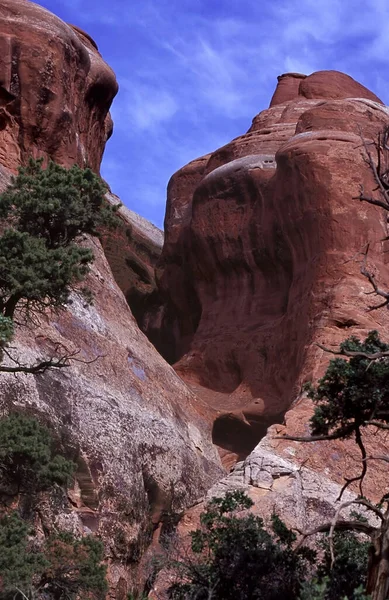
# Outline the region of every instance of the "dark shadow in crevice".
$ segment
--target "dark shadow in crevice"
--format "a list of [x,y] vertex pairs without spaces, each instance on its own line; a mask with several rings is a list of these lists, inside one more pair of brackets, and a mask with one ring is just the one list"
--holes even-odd
[[269,419],[264,418],[253,421],[247,422],[232,414],[222,415],[215,420],[212,431],[212,440],[215,445],[237,455],[239,461],[243,460],[247,457],[266,434],[268,427],[276,423],[282,423],[284,419],[284,412]]

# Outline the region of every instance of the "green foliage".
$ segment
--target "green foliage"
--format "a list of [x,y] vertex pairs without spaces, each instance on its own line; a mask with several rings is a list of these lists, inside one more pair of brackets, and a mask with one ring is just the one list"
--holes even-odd
[[11,341],[13,337],[14,333],[14,324],[12,319],[1,314],[0,315],[0,363],[2,362],[4,354],[4,349]]
[[30,549],[28,537],[30,532],[28,525],[18,516],[16,512],[4,517],[0,520],[0,599],[12,598],[15,594],[15,586],[25,590],[29,590],[32,584],[33,578],[41,573],[46,565],[46,562],[42,553]]
[[[338,434],[342,437],[349,437],[357,428],[362,427],[370,420],[380,420],[384,423],[389,423],[389,359],[385,358],[374,361],[358,356],[346,360],[339,358],[330,361],[328,369],[316,388],[311,387],[309,393],[316,405],[315,411],[311,421],[312,431],[314,435]],[[341,350],[364,352],[370,354],[389,350],[389,346],[381,341],[377,331],[371,331],[363,343],[357,337],[350,337],[341,344]]]
[[66,246],[82,234],[98,235],[97,227],[115,222],[114,215],[117,209],[108,205],[103,198],[108,189],[98,176],[90,169],[82,169],[75,165],[68,170],[50,161],[46,169],[42,168],[42,159],[36,160],[30,159],[28,166],[19,168],[19,174],[12,180],[11,184],[0,197],[0,218],[12,218],[14,228],[35,237],[44,239],[49,248],[55,248],[59,246]]
[[336,532],[334,538],[333,544],[335,560],[334,564],[331,569],[331,556],[327,537],[322,544],[324,551],[324,556],[317,570],[317,576],[319,580],[327,582],[325,600],[337,600],[344,597],[348,600],[356,600],[361,598],[361,590],[365,590],[368,564],[368,553],[370,545],[370,541],[362,541],[353,534],[349,532]]
[[[301,592],[298,600],[327,600],[330,596],[328,595],[329,591],[330,577],[325,577],[320,579],[316,578],[306,581],[302,585]],[[337,595],[335,596],[336,600],[371,600],[371,596],[367,596],[362,585],[352,591],[351,596],[343,596]]]
[[[368,600],[363,591],[366,583],[367,563],[369,543],[361,540],[350,532],[336,533],[334,539],[335,562],[332,570],[328,537],[321,541],[318,546],[319,553],[307,547],[297,548],[295,544],[297,537],[275,513],[271,516],[270,530],[266,529],[262,519],[246,512],[253,504],[243,491],[228,492],[225,497],[213,499],[201,517],[201,527],[191,533],[192,541],[191,548],[192,554],[171,562],[168,567],[175,572],[176,580],[169,590],[169,598],[175,600],[276,600]],[[322,557],[318,563],[318,556]]]
[[0,313],[0,345],[7,344],[12,340],[14,333],[14,324],[11,318],[5,316]]
[[320,580],[316,576],[310,580],[306,581],[302,584],[301,591],[299,596],[299,600],[326,600],[327,596],[328,586],[330,578],[326,577]]
[[291,547],[296,540],[296,535],[289,529],[287,527],[277,514],[273,513],[271,518],[272,524],[272,529],[274,534],[279,541],[287,547]]
[[104,548],[102,543],[91,535],[78,539],[66,531],[50,538],[45,546],[44,552],[48,566],[42,575],[41,584],[50,597],[60,600],[72,600],[79,597],[80,593],[91,593],[93,598],[104,598],[107,590],[106,575],[106,567],[102,563],[104,556]]
[[42,425],[34,418],[15,413],[0,420],[0,469],[3,485],[17,484],[19,490],[27,490],[31,493],[48,488],[54,484],[66,485],[71,477],[75,469],[75,464],[62,456],[55,454],[53,439],[48,429]]
[[81,597],[99,599],[104,598],[107,589],[106,576],[106,567],[102,564],[103,556],[103,544],[91,536],[78,539],[68,532],[62,532],[53,536],[43,543],[39,550],[34,547],[29,537],[31,533],[28,526],[15,512],[0,519],[0,600],[7,600],[13,598],[21,599],[22,595],[16,592],[21,589],[25,595],[33,597],[43,589],[46,600],[74,600]]
[[273,516],[273,535],[266,530],[262,519],[251,514],[239,516],[236,514],[251,507],[253,502],[242,492],[228,492],[225,497],[212,500],[201,517],[201,528],[191,533],[193,558],[176,562],[174,566],[177,574],[177,582],[169,589],[169,597],[175,600],[191,599],[205,600],[211,597],[215,600],[281,600],[296,599],[300,588],[300,584],[309,563],[313,558],[313,553],[295,551],[290,547],[294,537],[278,517]]
[[107,188],[90,169],[81,169],[75,165],[69,170],[51,162],[44,171],[41,160],[30,160],[28,165],[19,169],[19,173],[0,197],[0,218],[7,219],[7,225],[0,238],[0,314],[12,318],[16,307],[32,310],[40,310],[48,306],[55,308],[63,307],[67,301],[73,285],[83,280],[93,259],[92,250],[78,246],[78,241],[83,234],[97,235],[97,228],[101,226],[113,226],[116,221],[115,213],[118,207],[110,207],[103,198]]
[[40,310],[46,306],[50,306],[54,308],[61,307],[67,302],[72,285],[82,280],[88,272],[89,266],[93,259],[93,254],[91,250],[71,243],[65,247],[60,246],[52,248],[48,247],[44,239],[10,228],[6,230],[0,238],[0,308],[6,316],[12,317],[17,303],[31,310],[36,309]]

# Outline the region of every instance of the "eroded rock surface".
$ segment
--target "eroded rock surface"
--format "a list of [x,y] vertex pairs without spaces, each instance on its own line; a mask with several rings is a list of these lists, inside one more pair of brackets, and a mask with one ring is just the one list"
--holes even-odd
[[[91,307],[77,294],[73,295],[67,309],[59,314],[43,314],[32,329],[18,329],[15,352],[24,364],[32,364],[39,357],[78,352],[70,368],[50,370],[41,375],[0,376],[0,414],[17,409],[38,415],[64,440],[64,444],[77,459],[78,468],[74,487],[56,508],[49,500],[41,503],[37,528],[42,534],[58,526],[81,534],[93,532],[102,537],[105,545],[111,597],[125,600],[129,591],[139,588],[142,575],[138,570],[139,559],[168,513],[190,504],[207,491],[223,472],[211,439],[209,409],[202,405],[141,332],[118,285],[131,296],[134,289],[146,297],[153,292],[153,265],[159,254],[162,241],[161,232],[124,207],[120,209],[124,226],[104,242],[111,269],[99,241],[95,239],[86,241],[95,254],[95,262],[86,283],[95,298]],[[108,110],[117,89],[114,74],[102,59],[93,40],[78,28],[67,25],[45,9],[26,0],[5,0],[0,7],[0,189],[5,189],[11,175],[29,156],[50,158],[63,165],[89,165],[98,173],[106,140],[113,129]],[[123,273],[126,267],[133,273],[133,280],[124,281]]]
[[[201,527],[200,514],[205,511],[207,502],[213,498],[223,497],[226,493],[238,490],[245,492],[253,502],[250,512],[263,518],[265,525],[271,529],[271,515],[278,514],[289,528],[293,528],[300,542],[302,533],[311,532],[317,527],[332,522],[340,505],[356,499],[357,495],[347,489],[343,494],[340,502],[339,497],[342,486],[327,475],[309,468],[306,463],[296,463],[292,456],[284,456],[269,446],[265,438],[245,460],[237,463],[229,475],[224,478],[210,489],[205,500],[187,510],[178,527],[174,548],[182,560],[186,561],[190,550],[191,538],[190,533]],[[174,581],[174,574],[167,569],[160,572],[154,583],[150,596],[153,600],[157,600],[168,597],[167,590]],[[357,509],[374,527],[379,525],[379,519],[358,505]],[[350,505],[343,508],[339,514],[339,519],[352,520],[352,513],[356,506]],[[307,538],[306,544],[314,546],[318,541],[317,535]],[[241,516],[247,514],[246,510]]]
[[59,315],[47,315],[34,332],[19,331],[17,353],[25,364],[33,364],[37,357],[50,356],[59,343],[59,354],[78,351],[77,360],[67,369],[49,371],[39,376],[21,375],[17,377],[2,375],[0,383],[1,393],[0,405],[2,414],[16,408],[30,411],[45,420],[70,447],[79,449],[75,488],[70,493],[70,503],[58,513],[49,513],[51,521],[79,533],[96,532],[104,539],[109,566],[109,580],[114,590],[124,589],[123,594],[138,583],[137,561],[152,541],[153,531],[164,519],[164,515],[192,503],[204,494],[221,473],[216,452],[211,442],[206,420],[198,412],[196,398],[140,331],[120,290],[114,280],[100,245],[94,239],[90,243],[96,259],[86,283],[94,296],[94,304],[88,307],[81,298],[74,294],[68,309]]
[[363,335],[375,327],[389,333],[388,312],[366,312],[371,300],[369,282],[360,274],[361,252],[370,244],[369,259],[381,281],[388,281],[385,237],[387,233],[386,215],[375,207],[355,201],[362,184],[369,193],[375,186],[372,173],[364,160],[360,135],[371,141],[389,121],[388,110],[374,94],[346,75],[337,72],[325,71],[306,76],[295,74],[282,76],[270,107],[255,117],[248,132],[212,154],[191,163],[174,175],[169,185],[164,249],[157,270],[159,285],[166,298],[164,321],[170,343],[170,359],[181,377],[190,384],[214,411],[214,440],[226,451],[241,457],[247,455],[246,444],[253,448],[271,422],[278,422],[298,396],[303,383],[320,375],[329,359],[315,344],[317,340],[333,348],[349,334]]
[[105,143],[112,132],[112,121],[108,111],[118,88],[114,73],[101,57],[94,41],[80,29],[67,24],[42,7],[27,0],[3,0],[0,8],[0,163],[13,171],[30,156],[50,158],[63,165],[70,166],[75,163],[99,170]]
[[317,99],[320,98],[326,99],[365,98],[378,102],[382,104],[381,100],[373,93],[365,87],[346,74],[334,71],[320,71],[307,76],[302,74],[294,73],[286,73],[278,77],[278,84],[270,103],[270,107],[292,100],[297,100],[297,97],[310,99],[311,98]]

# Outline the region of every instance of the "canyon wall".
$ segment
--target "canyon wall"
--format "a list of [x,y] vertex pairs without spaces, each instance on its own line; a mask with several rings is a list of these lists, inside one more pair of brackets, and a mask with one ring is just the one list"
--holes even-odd
[[370,142],[389,122],[388,110],[375,95],[348,76],[338,72],[324,71],[310,75],[288,74],[281,76],[269,108],[256,115],[248,132],[211,154],[190,163],[173,176],[169,184],[164,248],[157,266],[157,280],[165,302],[163,324],[170,351],[160,348],[177,372],[214,411],[214,441],[226,452],[242,458],[262,437],[270,423],[282,422],[285,411],[298,399],[302,384],[321,374],[329,358],[316,345],[317,340],[333,348],[349,334],[362,335],[375,328],[389,333],[387,312],[368,312],[370,284],[360,273],[362,254],[369,243],[369,259],[381,281],[388,281],[386,215],[376,207],[357,201],[361,185],[368,193],[377,185],[363,155],[362,136]]
[[[189,533],[200,526],[200,515],[209,499],[237,489],[245,491],[255,503],[251,511],[266,520],[275,512],[290,526],[303,533],[334,519],[344,481],[360,475],[361,461],[354,439],[305,443],[289,440],[286,436],[309,436],[313,405],[302,390],[303,383],[319,380],[332,356],[316,343],[337,351],[341,341],[353,334],[362,338],[372,329],[378,329],[383,340],[389,340],[389,317],[387,309],[369,310],[381,300],[372,294],[372,285],[360,272],[368,246],[367,266],[385,290],[388,279],[387,211],[358,200],[362,188],[367,196],[377,197],[377,182],[367,161],[365,143],[377,162],[374,140],[389,123],[389,109],[372,93],[343,73],[322,71],[308,76],[293,73],[280,76],[269,108],[256,115],[248,132],[215,152],[190,163],[173,176],[169,184],[164,248],[157,267],[157,279],[164,299],[163,320],[171,346],[168,357],[176,371],[213,411],[213,438],[230,473],[209,489],[206,499],[187,510],[177,529],[183,549],[190,543]],[[363,483],[363,495],[377,503],[387,491],[386,462],[371,461]],[[367,456],[387,455],[387,435],[372,427],[363,432]],[[151,598],[162,598],[171,580],[167,572],[161,572],[153,587]],[[360,491],[354,482],[342,496],[343,501],[353,500]]]
[[[100,243],[96,238],[84,242],[93,250],[95,261],[85,284],[93,293],[93,305],[87,305],[80,295],[73,294],[66,310],[42,315],[34,327],[17,330],[15,353],[25,365],[60,352],[77,354],[68,369],[49,370],[39,375],[0,376],[0,410],[2,415],[16,409],[37,415],[63,440],[78,464],[74,485],[60,507],[47,503],[42,505],[35,523],[37,531],[49,532],[58,527],[82,534],[93,532],[104,541],[111,597],[125,600],[129,591],[139,588],[143,576],[138,567],[140,557],[158,535],[168,515],[192,503],[204,494],[223,472],[217,453],[212,444],[208,411],[141,332],[122,292],[119,288]],[[112,130],[109,108],[118,88],[114,74],[101,57],[93,40],[79,29],[68,25],[43,8],[26,0],[4,0],[0,8],[0,191],[5,188],[11,176],[30,156],[53,160],[64,166],[89,166],[98,173],[106,142]],[[162,247],[162,233],[137,215],[122,207],[119,212],[123,223],[112,236],[102,236],[107,254],[118,281],[129,299],[133,293],[139,302],[153,291],[153,268]],[[112,194],[107,194],[108,201],[118,202]]]
[[[324,71],[307,76],[296,73],[281,75],[269,108],[256,115],[248,132],[212,153],[195,160],[176,173],[169,182],[165,234],[125,207],[120,208],[121,224],[117,231],[87,242],[96,256],[87,284],[95,296],[93,305],[88,305],[75,293],[65,312],[41,316],[38,329],[17,332],[17,353],[25,363],[50,354],[58,347],[78,354],[71,367],[38,375],[1,376],[1,414],[16,409],[39,415],[73,450],[79,462],[74,484],[60,509],[46,504],[35,525],[42,530],[58,526],[82,534],[92,531],[104,540],[112,598],[125,599],[132,588],[138,589],[144,577],[139,558],[157,541],[170,516],[209,494],[237,487],[248,489],[262,513],[275,505],[301,525],[330,512],[345,472],[357,468],[351,443],[322,443],[309,446],[279,439],[282,435],[307,433],[312,406],[301,391],[303,382],[319,378],[330,358],[315,342],[334,348],[347,336],[379,329],[383,337],[389,333],[388,311],[367,311],[372,301],[370,283],[360,274],[361,257],[369,244],[368,263],[380,282],[388,281],[386,212],[357,200],[362,185],[368,194],[377,186],[364,155],[362,138],[369,144],[389,122],[389,111],[375,95],[343,73]],[[4,0],[0,7],[0,187],[3,191],[13,173],[31,156],[90,167],[98,174],[105,144],[113,129],[109,109],[117,90],[115,76],[88,35],[27,0]],[[385,478],[379,465],[366,483],[372,497],[378,491],[374,478]],[[230,475],[217,484],[224,474],[213,440],[226,466],[236,466]],[[368,449],[380,449],[380,439],[369,436]],[[110,191],[106,198],[114,204],[119,201]]]
[[102,59],[93,40],[80,29],[68,25],[47,10],[27,0],[4,0],[0,7],[1,56],[0,61],[0,162],[3,166],[13,170],[30,156],[50,158],[66,167],[76,163],[82,166],[90,166],[95,172],[99,170],[105,143],[112,133],[112,122],[109,112],[110,105],[117,92],[116,78],[112,70]]

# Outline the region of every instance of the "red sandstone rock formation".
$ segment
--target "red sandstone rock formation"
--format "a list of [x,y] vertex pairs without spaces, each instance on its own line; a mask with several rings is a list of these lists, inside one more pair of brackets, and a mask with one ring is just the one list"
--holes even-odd
[[[0,168],[14,171],[31,156],[51,159],[65,166],[76,163],[99,171],[106,141],[111,135],[113,125],[108,109],[117,91],[115,75],[99,54],[97,46],[90,36],[77,27],[68,25],[40,6],[25,0],[5,0],[0,8]],[[151,308],[155,302],[155,289],[154,266],[160,253],[161,243],[150,242],[137,233],[139,217],[123,212],[123,229],[115,235],[104,237],[107,256],[116,278],[140,324],[145,317],[138,307],[146,300]],[[118,250],[118,243],[127,250]]]
[[[366,312],[372,301],[370,283],[360,274],[361,253],[370,243],[369,262],[380,282],[388,282],[387,251],[387,212],[355,200],[362,183],[368,195],[377,185],[364,159],[360,135],[370,142],[389,121],[389,110],[367,90],[341,73],[324,72],[308,76],[283,76],[274,95],[271,108],[257,115],[249,132],[205,159],[195,178],[192,163],[174,175],[171,182],[184,181],[187,167],[192,177],[183,193],[186,200],[186,216],[181,226],[176,218],[169,246],[171,217],[177,197],[169,196],[165,245],[158,272],[163,290],[174,289],[175,282],[187,282],[186,295],[196,294],[198,326],[184,320],[185,289],[173,312],[174,298],[172,293],[169,318],[176,317],[176,371],[196,389],[215,411],[214,440],[226,449],[243,456],[250,426],[257,433],[267,414],[277,422],[277,413],[287,410],[284,425],[274,425],[244,461],[237,463],[229,475],[209,490],[208,497],[223,495],[226,490],[244,489],[254,501],[253,511],[266,519],[275,510],[290,525],[304,532],[333,519],[344,477],[359,476],[361,465],[354,440],[305,444],[277,438],[284,435],[308,435],[312,404],[300,391],[302,382],[320,377],[331,357],[315,345],[316,340],[333,349],[349,334],[363,336],[374,327],[389,338],[388,311]],[[373,462],[364,481],[364,495],[377,502],[387,490],[386,462]],[[184,549],[190,532],[199,526],[199,516],[204,507],[204,502],[188,510],[178,528]],[[363,434],[368,455],[388,454],[386,436],[373,431]],[[162,572],[155,582],[151,598],[159,598],[169,584],[168,574]],[[351,485],[342,498],[350,501],[359,490]],[[175,271],[175,247],[181,256]],[[225,454],[226,464],[232,464],[234,456]]]
[[[40,527],[48,532],[55,525],[82,534],[93,530],[104,540],[113,598],[124,600],[142,575],[138,573],[137,560],[151,542],[154,528],[158,532],[166,512],[188,505],[204,493],[222,472],[218,456],[211,442],[208,408],[203,406],[140,331],[124,297],[114,278],[100,243],[95,239],[87,242],[95,254],[95,262],[86,283],[94,295],[94,305],[88,306],[75,294],[66,312],[41,316],[39,326],[31,330],[17,330],[17,352],[24,363],[34,362],[37,357],[50,355],[58,345],[68,351],[79,350],[78,359],[69,369],[48,371],[36,377],[29,375],[9,377],[3,373],[0,379],[0,413],[4,414],[16,406],[42,416],[61,435],[65,435],[71,446],[80,450],[74,488],[69,495],[69,502],[59,511],[48,505],[42,506]],[[0,192],[7,185],[11,173],[30,156],[50,158],[65,166],[73,164],[89,165],[98,173],[105,143],[113,127],[108,111],[117,88],[114,75],[99,54],[95,44],[87,34],[66,24],[43,8],[26,0],[3,0],[0,6]],[[129,299],[146,297],[154,292],[153,263],[157,260],[162,242],[161,232],[124,207],[119,210],[124,226],[104,241],[106,252],[119,283]],[[129,272],[133,280],[124,280]]]
[[[160,294],[157,288],[155,276],[155,268],[162,250],[164,236],[162,231],[148,221],[122,205],[119,210],[120,224],[114,231],[108,230],[102,234],[102,245],[116,282],[122,291],[141,330],[147,330],[150,341],[157,346],[159,339],[158,315],[160,308]],[[113,204],[118,204],[121,200],[109,192],[106,197]]]
[[278,84],[270,103],[270,107],[292,100],[298,101],[298,98],[317,99],[321,98],[325,99],[364,98],[378,102],[382,104],[381,100],[369,90],[345,74],[334,71],[320,71],[308,76],[302,74],[292,73],[283,74],[278,77]]
[[329,358],[315,346],[316,340],[335,347],[348,334],[363,334],[374,327],[389,333],[389,319],[386,312],[367,313],[369,283],[360,274],[360,252],[370,243],[370,258],[381,280],[389,281],[384,238],[387,234],[386,216],[374,207],[354,200],[362,183],[367,191],[376,186],[371,173],[362,156],[360,132],[370,141],[389,121],[389,114],[377,97],[351,78],[338,72],[325,71],[306,76],[292,74],[282,76],[270,107],[255,117],[248,132],[207,157],[193,162],[174,175],[170,183],[166,219],[166,239],[158,270],[159,285],[166,297],[165,324],[174,335],[174,358],[176,371],[215,411],[214,439],[217,444],[239,455],[247,454],[247,446],[253,446],[270,422],[277,422],[299,395],[301,384],[321,373]]
[[108,110],[118,88],[114,73],[102,59],[93,40],[79,29],[68,25],[40,6],[26,0],[2,0],[0,9],[0,163],[13,171],[30,156],[44,156],[66,166],[77,163],[81,166],[87,165],[98,172],[106,141],[112,133],[112,123]]

